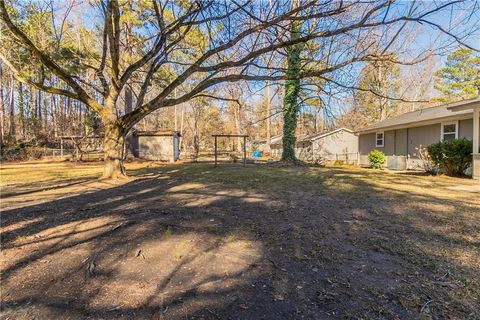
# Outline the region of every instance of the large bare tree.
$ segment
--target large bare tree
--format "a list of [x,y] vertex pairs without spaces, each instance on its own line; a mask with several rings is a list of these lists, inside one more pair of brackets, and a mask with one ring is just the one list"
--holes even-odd
[[[398,44],[410,24],[420,24],[451,36],[453,41],[465,45],[464,36],[437,23],[434,17],[442,12],[451,15],[460,10],[477,9],[472,3],[450,2],[396,3],[392,0],[382,1],[299,1],[294,8],[286,1],[277,1],[272,7],[267,2],[244,0],[233,1],[228,0],[182,1],[171,0],[143,2],[110,0],[93,1],[91,7],[87,9],[84,18],[69,21],[68,16],[71,10],[64,11],[64,18],[56,17],[56,12],[52,9],[52,22],[59,49],[44,46],[28,33],[21,20],[22,12],[28,10],[19,3],[0,0],[0,14],[2,32],[0,58],[18,80],[49,93],[65,96],[82,102],[98,115],[104,126],[105,178],[116,178],[124,175],[122,155],[125,136],[136,123],[156,110],[182,103],[200,96],[213,87],[226,82],[243,81],[270,81],[291,80],[293,76],[285,71],[285,48],[299,43],[317,42],[321,49],[311,64],[294,78],[316,78],[342,85],[330,74],[352,64],[375,60],[394,60],[388,53]],[[60,44],[69,25],[75,22],[83,25],[75,30],[80,34],[86,29],[95,39],[89,43],[88,54],[81,50],[69,50],[66,58]],[[301,25],[301,34],[293,39],[289,37],[289,26],[294,21]],[[125,113],[118,107],[125,91],[130,104]],[[408,61],[423,59],[420,54]],[[131,89],[136,99],[132,104]],[[53,75],[57,81],[47,81]],[[259,58],[269,54],[271,59]]]

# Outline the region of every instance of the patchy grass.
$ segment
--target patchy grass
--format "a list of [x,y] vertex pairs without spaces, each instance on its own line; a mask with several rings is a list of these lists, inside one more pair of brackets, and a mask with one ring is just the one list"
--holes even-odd
[[163,165],[147,163],[127,163],[132,180],[122,185],[99,182],[95,179],[101,174],[101,163],[76,164],[64,162],[2,165],[2,307],[4,316],[14,318],[102,318],[106,319],[153,318],[175,319],[182,318],[263,318],[280,319],[305,318],[479,318],[480,288],[480,194],[475,192],[478,182],[466,179],[427,176],[350,167],[281,167],[262,165],[242,166],[198,164]]
[[[28,161],[30,162],[8,163],[2,163],[0,167],[0,186],[24,186],[41,183],[52,182],[58,182],[67,183],[79,178],[86,179],[92,179],[100,177],[103,171],[103,162],[86,162],[64,161]],[[136,161],[126,163],[127,174],[135,175],[148,173],[150,167],[157,167],[162,164]]]

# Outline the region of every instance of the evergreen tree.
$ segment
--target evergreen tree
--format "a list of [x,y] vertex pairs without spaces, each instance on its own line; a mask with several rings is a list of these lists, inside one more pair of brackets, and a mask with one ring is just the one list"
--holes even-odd
[[462,48],[455,51],[447,57],[446,66],[437,72],[434,87],[442,93],[441,97],[437,98],[438,101],[447,102],[458,101],[464,99],[469,99],[477,97],[480,95],[480,56],[475,54],[473,50],[466,48]]

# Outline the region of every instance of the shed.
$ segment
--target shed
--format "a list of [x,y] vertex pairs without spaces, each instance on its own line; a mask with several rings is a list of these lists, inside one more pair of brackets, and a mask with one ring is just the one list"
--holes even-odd
[[[297,139],[295,150],[296,156],[299,160],[308,161],[324,160],[329,161],[341,160],[348,162],[356,162],[358,154],[358,138],[353,131],[346,128],[340,128],[332,131],[299,136]],[[272,138],[270,147],[272,155],[276,157],[280,157],[282,152],[282,136],[277,136]]]
[[166,131],[159,130],[155,131],[134,131],[128,140],[128,148],[134,157],[150,160],[154,160],[174,162],[178,160],[180,155],[180,140],[181,134],[177,131]]

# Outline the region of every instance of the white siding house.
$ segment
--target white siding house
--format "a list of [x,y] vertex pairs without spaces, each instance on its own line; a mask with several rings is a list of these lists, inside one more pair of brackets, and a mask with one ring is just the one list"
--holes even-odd
[[[351,130],[345,128],[341,128],[329,132],[319,133],[308,135],[298,137],[295,150],[297,158],[304,161],[315,161],[319,160],[334,161],[338,160],[350,162],[356,162],[358,154],[358,136]],[[281,157],[282,151],[282,136],[273,137],[270,148],[272,156],[277,158]]]

